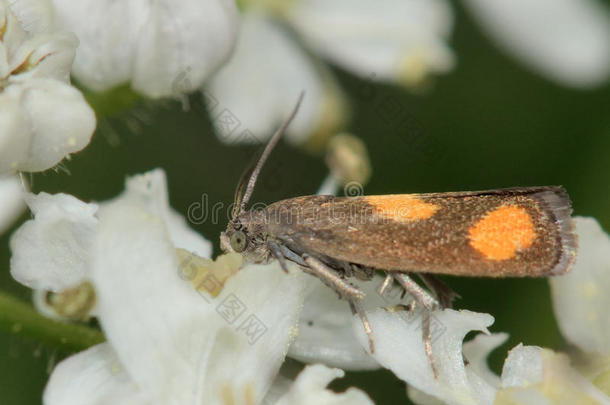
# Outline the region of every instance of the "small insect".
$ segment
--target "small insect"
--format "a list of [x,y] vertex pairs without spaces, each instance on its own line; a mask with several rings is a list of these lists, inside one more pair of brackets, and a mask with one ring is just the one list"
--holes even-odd
[[[483,191],[343,197],[316,195],[292,198],[273,203],[263,209],[245,210],[264,162],[295,115],[302,100],[302,93],[297,105],[268,143],[260,158],[242,177],[236,190],[232,217],[221,237],[221,245],[224,251],[241,253],[246,261],[259,263],[277,259],[285,272],[289,261],[296,263],[305,271],[317,277],[348,301],[352,311],[360,317],[369,340],[370,350],[374,354],[373,332],[361,305],[364,293],[348,281],[351,276],[369,281],[378,270],[386,275],[380,289],[381,294],[385,293],[396,280],[404,290],[412,295],[416,304],[423,307],[422,330],[425,349],[435,376],[437,372],[431,350],[430,311],[440,308],[450,308],[456,294],[438,279],[435,274],[494,277],[536,277],[562,274],[569,270],[576,257],[577,243],[571,218],[570,200],[565,190],[557,186],[513,188]],[[423,283],[426,290],[412,278],[415,273]]]

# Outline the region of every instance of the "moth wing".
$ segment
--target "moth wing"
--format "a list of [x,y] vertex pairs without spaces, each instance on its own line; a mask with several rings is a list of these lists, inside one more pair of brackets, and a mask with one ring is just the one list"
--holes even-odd
[[269,234],[299,253],[308,253],[334,262],[347,262],[384,270],[495,277],[556,275],[563,273],[569,269],[576,256],[576,238],[570,216],[571,212],[570,201],[563,187],[531,187],[468,192],[347,197],[315,196],[300,197],[282,201],[268,206]]

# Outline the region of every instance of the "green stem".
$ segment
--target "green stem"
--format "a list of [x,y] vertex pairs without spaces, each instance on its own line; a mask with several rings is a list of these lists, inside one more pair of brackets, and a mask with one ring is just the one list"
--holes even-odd
[[104,336],[100,331],[81,325],[65,323],[42,316],[30,305],[5,293],[0,292],[0,331],[6,331],[10,333],[32,339],[59,349],[72,352],[79,351],[104,341]]

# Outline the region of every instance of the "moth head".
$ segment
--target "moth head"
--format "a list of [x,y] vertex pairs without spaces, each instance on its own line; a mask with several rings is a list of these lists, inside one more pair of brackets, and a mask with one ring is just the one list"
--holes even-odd
[[248,262],[260,262],[266,260],[267,254],[266,241],[267,237],[263,220],[260,212],[254,211],[248,211],[241,214],[234,220],[230,221],[225,232],[221,232],[221,247],[226,253],[232,252],[241,253]]

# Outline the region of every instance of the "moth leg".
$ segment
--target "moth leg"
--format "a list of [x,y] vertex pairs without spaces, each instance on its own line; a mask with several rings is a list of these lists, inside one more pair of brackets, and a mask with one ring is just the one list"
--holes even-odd
[[422,273],[423,274],[418,274],[419,278],[423,281],[427,288],[434,293],[440,303],[441,308],[452,308],[452,303],[455,298],[459,298],[460,296],[438,278],[432,274],[428,274]]
[[336,272],[321,261],[304,253],[302,257],[308,267],[304,268],[305,271],[311,273],[319,278],[337,292],[342,297],[346,298],[353,314],[358,314],[369,342],[369,347],[371,355],[375,352],[372,328],[364,311],[360,302],[365,296],[363,292],[340,277]]
[[393,276],[403,288],[413,296],[417,302],[423,305],[426,310],[433,310],[439,306],[439,302],[428,292],[413,280],[408,274],[404,273],[392,273]]
[[365,312],[360,303],[359,300],[350,299],[348,300],[353,315],[357,313],[362,323],[363,327],[368,339],[370,352],[372,354],[376,353],[375,352],[374,342],[372,328],[369,322]]
[[279,245],[273,241],[272,240],[268,240],[267,242],[267,246],[270,251],[275,258],[279,261],[281,267],[285,273],[289,273],[285,257],[281,250]]
[[303,266],[307,267],[307,263],[305,262],[301,256],[291,250],[287,246],[283,245],[279,245],[279,247],[284,257],[302,266]]
[[393,276],[389,274],[386,273],[386,276],[378,291],[378,294],[383,296],[390,289],[392,285],[393,280]]
[[393,276],[405,290],[412,294],[416,302],[420,303],[424,307],[422,312],[421,310],[422,322],[422,337],[424,344],[426,356],[428,357],[435,378],[438,378],[438,371],[435,364],[432,352],[431,341],[430,312],[439,307],[439,302],[427,291],[420,286],[408,275],[404,273],[397,273]]
[[438,379],[438,371],[436,367],[434,358],[432,352],[431,342],[431,338],[430,311],[424,310],[422,313],[422,337],[424,344],[426,356],[427,356],[433,372],[435,379]]
[[[424,274],[419,274],[419,276],[429,289],[435,293],[439,300],[442,308],[452,308],[452,303],[455,298],[460,298],[460,295],[454,291],[434,275],[428,274],[422,273]],[[463,353],[463,362],[466,367],[470,362]]]
[[311,273],[319,278],[328,285],[332,287],[340,296],[350,300],[358,300],[364,298],[365,296],[364,292],[339,277],[336,272],[321,261],[311,256],[304,254],[302,257],[308,267],[304,267],[304,271]]

